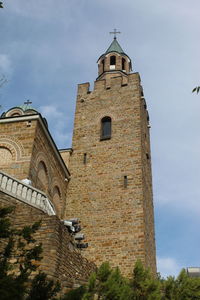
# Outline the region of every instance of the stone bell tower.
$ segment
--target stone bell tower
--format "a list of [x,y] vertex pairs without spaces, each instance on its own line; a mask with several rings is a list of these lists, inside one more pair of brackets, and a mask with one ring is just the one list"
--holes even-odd
[[122,49],[117,40],[115,34],[114,39],[108,49],[98,60],[98,76],[94,84],[94,88],[91,92],[88,83],[79,84],[74,125],[72,149],[69,165],[71,177],[68,187],[65,217],[70,218],[76,217],[80,218],[86,238],[84,242],[88,242],[89,246],[81,252],[98,265],[108,260],[112,266],[119,266],[124,275],[131,276],[135,261],[139,258],[154,274],[156,270],[154,224],[152,189],[151,162],[149,131],[149,118],[147,108],[140,81],[139,73],[131,73],[132,68],[131,59]]

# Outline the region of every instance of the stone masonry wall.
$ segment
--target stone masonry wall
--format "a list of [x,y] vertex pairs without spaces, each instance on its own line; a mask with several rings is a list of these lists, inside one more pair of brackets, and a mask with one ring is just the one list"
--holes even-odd
[[49,216],[37,209],[19,201],[12,197],[0,192],[0,207],[14,206],[15,209],[11,216],[13,225],[17,228],[23,228],[24,226],[31,225],[35,222],[41,221],[41,226],[35,235],[37,243],[42,242],[43,252],[42,254],[43,258],[39,263],[39,268],[46,273],[48,277],[56,281],[59,280],[62,286],[63,292],[68,289],[85,282],[89,276],[95,269],[95,265],[91,263],[81,256],[80,250],[76,249],[73,239],[65,227],[60,221],[57,216]]
[[27,178],[29,174],[30,162],[31,157],[34,138],[35,137],[36,123],[35,121],[28,124],[28,121],[22,121],[18,122],[0,123],[0,151],[2,155],[0,157],[0,166],[1,170],[18,179],[22,179]]
[[20,180],[28,178],[32,181],[32,185],[46,193],[51,201],[53,202],[59,217],[62,218],[65,207],[66,190],[68,181],[66,180],[64,171],[59,161],[56,156],[51,144],[38,120],[22,121],[19,116],[18,121],[3,123],[0,124],[0,169],[8,174]]
[[[116,60],[116,62],[114,70],[122,70],[122,57],[125,61],[124,67],[124,71],[127,73],[131,72],[130,71],[130,66],[129,61],[130,61],[126,55],[114,53],[111,53],[107,54],[100,59],[98,66],[98,75],[100,75],[104,72],[107,71],[111,71],[109,70],[113,67],[110,68],[110,58],[111,56],[115,56]],[[104,68],[103,65],[102,60],[103,62],[104,60]]]
[[[95,82],[93,91],[89,91],[89,83],[79,85],[78,90],[73,137],[72,153],[69,166],[71,177],[68,187],[66,218],[77,217],[81,219],[83,228],[89,247],[84,251],[85,257],[92,259],[98,266],[104,261],[109,261],[112,266],[119,266],[125,276],[131,276],[134,264],[137,259],[141,259],[146,266],[151,266],[152,272],[156,271],[155,259],[154,228],[152,194],[151,171],[146,154],[150,150],[146,116],[146,110],[142,104],[140,78],[138,72],[125,77],[121,76],[109,78],[109,85],[107,80],[99,80]],[[101,119],[108,115],[112,120],[112,138],[107,140],[100,140]],[[127,179],[127,186],[125,186],[125,175]]]
[[72,152],[72,149],[66,149],[62,150],[59,150],[61,156],[65,163],[68,168],[69,166],[69,162],[70,156]]
[[[149,115],[147,109],[145,98],[141,95],[141,119],[142,141],[142,160],[143,182],[144,204],[144,214],[145,230],[144,237],[146,253],[145,254],[146,265],[152,270],[153,274],[156,274],[156,253],[155,242],[154,219],[154,211],[153,200],[152,181],[151,160],[150,137],[150,130]],[[142,94],[143,96],[143,91]]]
[[[45,192],[54,205],[57,213],[60,218],[63,218],[63,214],[65,209],[65,205],[66,193],[68,181],[66,181],[65,174],[61,165],[60,164],[50,143],[46,136],[45,136],[42,128],[38,123],[36,130],[34,140],[30,165],[30,177],[32,180],[34,186],[39,189]],[[40,169],[40,164],[43,164],[43,169],[45,170]]]

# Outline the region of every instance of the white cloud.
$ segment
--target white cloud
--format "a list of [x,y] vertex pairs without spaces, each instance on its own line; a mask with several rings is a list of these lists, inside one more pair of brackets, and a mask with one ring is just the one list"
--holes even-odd
[[52,119],[52,118],[56,119],[64,117],[63,116],[63,115],[61,111],[59,111],[57,107],[52,105],[48,105],[46,106],[41,106],[39,110],[40,110],[41,114],[45,116],[48,119]]
[[65,148],[67,144],[68,145],[71,145],[71,136],[72,136],[71,132],[66,132],[66,126],[65,128],[66,122],[66,116],[62,111],[58,109],[58,107],[51,105],[47,105],[49,106],[42,106],[38,109],[45,118],[46,118],[50,128],[51,128],[51,133],[56,143],[59,148]]
[[10,74],[11,74],[12,70],[11,63],[9,56],[5,54],[0,54],[0,74],[5,74],[3,75]]
[[157,269],[158,271],[161,275],[161,277],[165,277],[165,278],[169,276],[177,276],[180,272],[183,267],[181,267],[175,259],[170,257],[158,257],[157,260]]
[[37,0],[28,0],[30,1],[22,0],[17,0],[13,1],[8,1],[7,6],[6,8],[10,11],[16,15],[18,15],[21,17],[27,17],[31,19],[36,19],[46,21],[51,20],[52,22],[56,20],[61,22],[65,24],[69,24],[74,21],[72,16],[74,13],[78,14],[80,9],[80,5],[77,4],[76,9],[75,8],[73,2],[69,1],[65,1],[59,0],[61,1],[56,2],[52,0],[45,1]]

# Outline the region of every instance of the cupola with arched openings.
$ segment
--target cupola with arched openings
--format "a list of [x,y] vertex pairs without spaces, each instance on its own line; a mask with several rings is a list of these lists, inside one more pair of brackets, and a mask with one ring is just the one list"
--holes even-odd
[[132,70],[132,65],[131,60],[128,55],[124,52],[117,40],[116,36],[115,36],[111,44],[107,50],[103,55],[101,55],[97,62],[98,64],[98,76],[97,81],[98,79],[102,79],[106,76],[103,75],[109,74],[109,77],[112,77],[112,74],[120,73],[123,75],[128,75]]

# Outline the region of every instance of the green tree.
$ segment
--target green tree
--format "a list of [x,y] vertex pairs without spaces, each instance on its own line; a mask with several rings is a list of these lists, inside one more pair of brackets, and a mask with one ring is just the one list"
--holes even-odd
[[8,216],[13,210],[13,208],[2,208],[0,211],[0,230],[1,246],[2,250],[0,253],[0,292],[2,299],[11,299],[11,295],[14,293],[13,299],[21,299],[25,293],[27,288],[26,285],[27,282],[31,273],[36,270],[36,265],[33,263],[37,260],[41,260],[41,253],[42,251],[41,244],[37,245],[34,245],[35,241],[32,236],[36,231],[39,227],[39,223],[36,223],[32,226],[25,226],[22,230],[18,230],[11,228],[10,220]]
[[59,282],[56,282],[55,285],[53,280],[47,280],[47,275],[44,273],[40,272],[40,273],[36,275],[32,281],[31,288],[29,292],[29,294],[26,300],[47,300],[51,299],[53,300],[56,295],[60,290],[60,286]]
[[161,299],[166,300],[173,300],[177,299],[177,284],[176,280],[173,276],[169,276],[166,280],[161,280],[163,294],[163,298]]
[[[80,300],[91,300],[95,299],[108,300],[124,300],[131,299],[131,289],[129,285],[127,280],[122,276],[118,268],[111,269],[109,263],[106,262],[101,265],[97,271],[97,272],[92,274],[86,287],[82,287],[79,294],[74,294],[75,296],[73,299],[73,291],[70,295],[70,291],[65,297],[64,300],[73,300],[71,299]],[[68,299],[68,295],[70,296]]]
[[170,276],[165,280],[163,282],[164,300],[181,300],[199,300],[200,298],[200,278],[192,278],[188,276],[187,272],[183,269],[180,273],[176,279],[175,278]]
[[44,273],[37,274],[31,284],[31,278],[33,273],[37,268],[36,262],[41,260],[42,246],[41,244],[35,244],[36,240],[33,238],[33,234],[37,231],[40,225],[40,221],[30,226],[26,226],[20,230],[13,228],[9,216],[14,210],[12,207],[0,208],[0,282],[0,294],[1,300],[12,300],[10,299],[20,300],[27,299],[42,300],[53,299],[52,297],[58,292],[59,288],[58,282],[55,286],[53,281],[48,281]]
[[70,298],[64,298],[64,300],[92,300],[96,299],[107,300],[160,300],[162,299],[161,284],[159,279],[153,277],[148,270],[145,270],[141,262],[139,260],[135,265],[133,272],[133,276],[132,280],[125,279],[120,273],[119,268],[111,269],[109,263],[103,263],[96,272],[91,275],[84,294],[74,298],[72,293]]
[[185,270],[182,270],[177,278],[170,276],[166,279],[164,279],[159,276],[155,277],[147,270],[142,265],[141,261],[137,261],[133,271],[133,278],[130,280],[125,279],[121,274],[118,268],[111,269],[108,263],[103,263],[97,271],[91,275],[88,283],[85,287],[81,287],[68,293],[62,300],[200,300],[200,278],[190,278]]
[[86,292],[86,288],[85,286],[81,286],[77,288],[68,292],[62,299],[63,300],[80,300],[84,297],[83,296]]
[[162,299],[160,280],[156,278],[153,277],[149,271],[144,268],[141,262],[142,261],[137,261],[134,268],[133,273],[133,279],[132,279],[130,284],[132,289],[133,295],[131,299],[136,300],[158,300]]
[[0,8],[3,8],[3,2],[0,2]]

